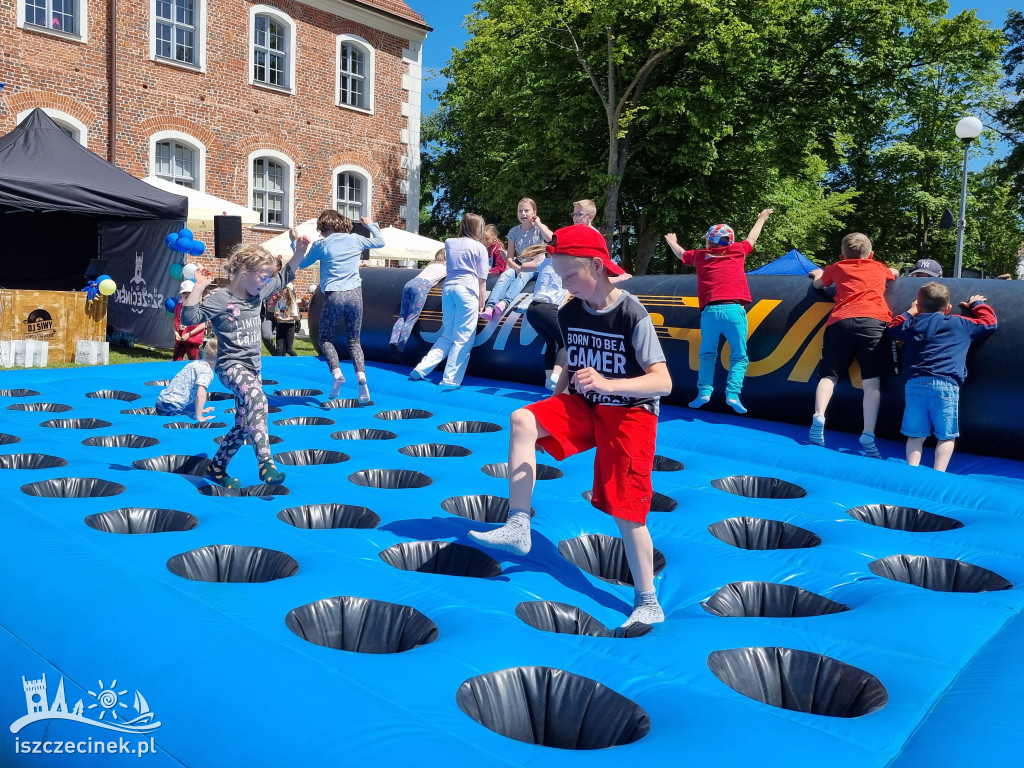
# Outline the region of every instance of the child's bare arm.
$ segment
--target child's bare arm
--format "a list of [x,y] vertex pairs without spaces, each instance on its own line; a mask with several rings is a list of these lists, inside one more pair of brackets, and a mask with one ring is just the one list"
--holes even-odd
[[613,284],[631,279],[634,276],[630,273],[624,273],[620,275],[609,276],[608,281]]
[[746,240],[753,246],[754,246],[762,231],[764,224],[773,212],[773,208],[767,208],[760,213],[755,224],[747,235]]
[[212,415],[208,416],[204,414],[214,410],[213,406],[206,407],[207,393],[207,388],[201,385],[197,387],[197,393],[195,405],[195,419],[200,422],[212,419]]
[[664,237],[670,249],[676,257],[682,259],[684,251],[678,244],[676,233],[667,233]]
[[822,280],[823,270],[819,268],[810,271],[807,276],[812,279],[814,288],[821,291],[824,287]]
[[518,274],[521,268],[517,260],[515,242],[509,237],[508,244],[506,261],[508,266],[512,267],[514,271]]
[[666,363],[660,362],[646,367],[643,375],[633,378],[607,379],[593,368],[584,368],[576,372],[574,382],[577,391],[629,397],[655,397],[668,395],[672,389],[671,377]]
[[553,232],[540,220],[539,216],[535,216],[533,220],[533,224],[539,228],[545,242],[550,242],[553,236]]
[[567,390],[569,382],[569,371],[568,367],[563,367],[561,371],[557,382],[553,390],[553,395],[561,394]]

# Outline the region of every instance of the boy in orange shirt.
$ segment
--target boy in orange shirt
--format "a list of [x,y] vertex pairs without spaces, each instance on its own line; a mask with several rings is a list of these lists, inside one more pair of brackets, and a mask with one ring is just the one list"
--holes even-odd
[[898,278],[898,272],[875,260],[870,239],[862,233],[852,233],[843,238],[841,249],[842,259],[824,269],[816,269],[809,273],[815,289],[836,286],[835,306],[826,325],[815,400],[815,406],[809,438],[812,444],[824,446],[825,414],[837,381],[846,373],[855,357],[861,368],[863,392],[863,431],[859,440],[865,455],[874,458],[882,458],[876,446],[874,433],[880,402],[880,376],[889,351],[883,340],[892,314],[883,296],[887,283]]

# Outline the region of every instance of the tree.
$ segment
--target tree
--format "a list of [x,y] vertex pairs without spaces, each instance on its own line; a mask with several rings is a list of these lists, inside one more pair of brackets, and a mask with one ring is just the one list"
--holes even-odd
[[1019,96],[1015,100],[1007,102],[997,114],[998,119],[1005,128],[1004,138],[1012,143],[1012,148],[1001,169],[1000,178],[1011,184],[1016,196],[1020,213],[1024,216],[1024,98],[1020,98],[1024,91],[1024,12],[1011,9],[1008,14],[1004,29],[1006,43],[1002,58],[1002,66],[1006,79],[1006,90]]

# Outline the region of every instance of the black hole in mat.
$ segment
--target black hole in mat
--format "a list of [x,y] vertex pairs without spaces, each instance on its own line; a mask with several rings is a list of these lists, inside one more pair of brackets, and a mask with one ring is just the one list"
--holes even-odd
[[387,469],[367,469],[354,473],[348,477],[349,481],[357,485],[361,486],[385,489],[404,489],[425,487],[432,484],[432,478],[422,473],[411,470]]
[[510,739],[548,747],[576,750],[601,749],[629,744],[642,739],[650,730],[650,719],[644,710],[628,698],[594,680],[556,668],[534,666],[504,669],[468,679],[458,689],[455,702],[465,714],[484,727]]
[[342,409],[359,408],[366,407],[356,399],[334,399],[323,403],[321,407],[325,409]]
[[72,410],[71,406],[65,404],[51,403],[16,403],[8,406],[7,410],[35,412],[45,412],[60,413]]
[[375,417],[382,420],[424,419],[430,418],[434,415],[430,412],[422,409],[407,408],[398,410],[384,411],[377,413]]
[[[275,445],[283,442],[283,438],[273,435],[268,435],[268,444]],[[217,445],[221,444],[224,439],[225,435],[221,435],[214,438],[213,440]],[[250,440],[247,436],[243,444],[250,444]]]
[[171,380],[152,380],[144,383],[145,386],[162,386],[160,387],[166,386],[170,384]]
[[47,428],[78,429],[95,429],[104,428],[112,426],[111,422],[95,418],[82,418],[80,419],[53,419],[42,422],[40,426]]
[[[551,480],[563,477],[563,473],[560,469],[544,464],[538,463],[536,466],[536,480]],[[508,463],[493,463],[481,467],[481,471],[492,477],[499,478],[508,478]]]
[[[278,413],[282,412],[282,408],[278,406],[267,406],[267,413],[270,414]],[[226,414],[233,414],[236,412],[236,408],[230,408],[225,411]]]
[[[678,504],[674,499],[658,492],[653,492],[651,499],[650,512],[672,512],[677,508]],[[583,498],[588,501],[592,501],[592,490],[587,490],[582,493]]]
[[665,456],[655,454],[653,466],[653,471],[667,472],[680,471],[684,469],[683,463]]
[[21,438],[17,436],[4,433],[0,433],[0,445],[6,445],[16,443],[21,441]]
[[202,422],[171,422],[161,425],[165,428],[170,429],[218,429],[227,427],[226,422],[208,421]]
[[293,417],[274,421],[273,424],[279,426],[303,425],[304,426],[327,426],[334,425],[335,421],[331,419],[323,417]]
[[401,653],[432,642],[438,638],[438,630],[434,622],[410,606],[352,596],[340,596],[316,601],[292,610],[286,615],[286,626],[302,639],[321,646],[350,652],[380,654]]
[[312,504],[284,509],[277,514],[277,518],[297,528],[310,529],[371,529],[380,524],[380,517],[366,507],[334,503]]
[[204,496],[223,497],[264,497],[288,495],[291,491],[286,486],[280,485],[258,484],[237,489],[224,487],[217,485],[206,485],[198,488],[199,493]]
[[211,459],[205,457],[190,455],[166,455],[145,459],[140,459],[132,462],[132,466],[136,469],[195,476],[202,476],[206,474],[210,466]]
[[488,578],[501,575],[502,571],[498,562],[488,555],[474,548],[456,543],[436,541],[414,541],[394,545],[379,553],[380,558],[389,565],[400,570],[456,576],[480,578]]
[[207,402],[234,400],[234,395],[228,392],[222,392],[216,391],[207,393]]
[[104,497],[118,495],[126,490],[125,486],[114,482],[98,478],[87,478],[65,477],[36,482],[22,486],[20,491],[31,496],[50,498],[81,498]]
[[270,379],[262,379],[260,383],[264,386],[273,385],[277,385],[280,383],[276,380]]
[[708,613],[724,617],[759,617],[798,618],[832,614],[847,611],[850,607],[812,592],[790,585],[757,581],[746,581],[727,584],[701,604]]
[[338,440],[388,440],[398,438],[395,433],[385,430],[377,429],[364,428],[355,430],[339,431],[331,434],[331,438]]
[[308,389],[297,388],[293,389],[286,389],[276,390],[273,394],[280,397],[316,397],[324,394],[323,390],[315,389]]
[[872,713],[884,707],[888,698],[887,691],[878,679],[866,671],[826,656],[806,651],[777,647],[749,647],[714,651],[708,656],[707,665],[718,679],[740,694],[769,705],[789,710],[833,717],[852,718]]
[[[565,558],[583,570],[606,582],[632,586],[633,582],[621,539],[603,534],[590,534],[559,542],[558,551]],[[666,558],[660,550],[654,548],[654,575],[658,574],[666,567]]]
[[266,548],[237,545],[211,545],[172,556],[166,563],[168,570],[174,574],[190,580],[209,582],[262,583],[292,576],[300,569],[297,561],[286,553]]
[[603,637],[626,638],[642,636],[650,632],[652,627],[646,624],[633,624],[627,627],[608,628],[579,608],[564,603],[549,601],[528,601],[519,603],[515,610],[516,616],[533,628],[553,633]]
[[731,494],[752,498],[790,499],[801,498],[807,495],[805,490],[799,486],[777,478],[739,475],[711,480],[711,486]]
[[152,437],[130,434],[122,434],[120,435],[96,436],[84,439],[81,444],[88,446],[103,447],[136,448],[141,448],[150,447],[159,443],[158,439]]
[[338,451],[319,449],[303,449],[274,454],[275,462],[285,465],[300,466],[335,464],[350,460],[348,455]]
[[25,453],[21,454],[12,454],[0,455],[0,469],[46,469],[66,466],[68,462],[63,458],[46,454],[32,453]]
[[195,528],[198,524],[198,519],[189,513],[170,509],[132,507],[119,509],[103,513],[90,515],[84,519],[85,524],[92,528],[103,532],[123,534],[141,534],[186,531]]
[[772,520],[748,517],[736,517],[720,521],[708,526],[708,530],[713,536],[730,545],[747,550],[765,550],[810,548],[821,544],[821,538],[812,532],[794,525]]
[[439,443],[428,443],[405,446],[399,449],[399,453],[413,457],[464,457],[469,455],[473,452],[462,446]]
[[42,393],[30,389],[21,388],[17,389],[8,389],[0,390],[0,397],[31,397],[38,396]]
[[914,508],[883,504],[872,504],[860,506],[847,510],[847,514],[861,522],[889,529],[911,532],[937,532],[963,528],[963,523],[957,520]]
[[[458,496],[447,498],[441,502],[441,506],[446,512],[478,522],[504,524],[507,520],[509,509],[508,498],[491,495],[481,495]],[[531,507],[531,518],[535,513]]]
[[150,406],[148,407],[143,407],[128,409],[124,409],[120,411],[121,414],[132,415],[160,415],[157,411],[155,407]]
[[127,391],[113,390],[101,390],[87,393],[86,398],[107,399],[112,399],[131,402],[140,399],[141,395]]
[[454,421],[442,424],[437,427],[439,430],[450,433],[487,433],[501,431],[502,427],[498,424],[481,421]]
[[870,562],[868,566],[872,573],[885,578],[936,591],[949,592],[968,592],[972,593],[1003,590],[1012,588],[1013,584],[991,570],[957,560],[932,557],[899,554]]

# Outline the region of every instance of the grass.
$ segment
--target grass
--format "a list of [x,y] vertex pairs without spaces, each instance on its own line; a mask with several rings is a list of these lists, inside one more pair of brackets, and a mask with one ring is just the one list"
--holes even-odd
[[[172,360],[172,349],[159,349],[142,346],[124,347],[109,345],[109,365],[168,361]],[[294,351],[300,356],[315,356],[316,353],[309,339],[296,337],[293,346]],[[70,362],[66,363],[50,363],[46,368],[87,368],[98,367],[93,365]],[[262,348],[262,356],[269,356],[265,348]]]

